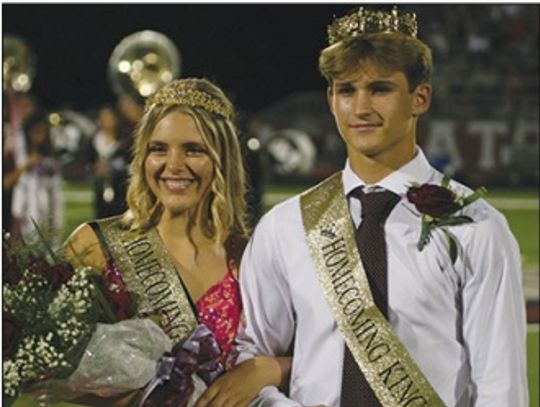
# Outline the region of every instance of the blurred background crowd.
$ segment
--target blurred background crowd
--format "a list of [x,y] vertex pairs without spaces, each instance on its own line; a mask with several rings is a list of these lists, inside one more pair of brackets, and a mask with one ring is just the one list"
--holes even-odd
[[[348,11],[353,5],[238,5],[204,5],[4,4],[3,11],[3,228],[18,236],[34,228],[31,219],[61,231],[65,223],[64,182],[88,185],[92,192],[93,214],[97,218],[123,212],[133,128],[143,112],[144,98],[175,76],[210,76],[232,95],[240,112],[239,119],[251,187],[249,197],[253,225],[263,211],[262,198],[266,185],[311,185],[343,166],[345,151],[326,105],[325,84],[317,71],[317,57],[326,40],[325,27],[333,15]],[[435,62],[433,107],[420,125],[419,142],[433,164],[447,174],[472,186],[536,189],[539,181],[538,76],[538,5],[521,4],[400,5],[402,10],[417,12],[421,38],[432,47]],[[84,65],[83,80],[76,76]]]

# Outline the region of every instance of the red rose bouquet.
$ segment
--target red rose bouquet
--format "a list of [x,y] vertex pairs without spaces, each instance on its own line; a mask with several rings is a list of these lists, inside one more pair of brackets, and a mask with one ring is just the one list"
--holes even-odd
[[105,270],[100,271],[87,267],[75,267],[50,249],[36,224],[41,240],[40,244],[26,244],[13,249],[6,239],[3,244],[3,402],[8,406],[20,393],[25,393],[45,404],[71,400],[87,393],[107,397],[140,389],[137,404],[146,407],[167,405],[192,406],[210,383],[224,371],[221,361],[221,351],[213,334],[204,324],[199,325],[188,339],[174,347],[170,339],[151,318],[136,318],[136,297],[129,292],[120,272],[112,262],[107,263]]
[[422,214],[422,228],[417,247],[421,252],[430,239],[432,232],[435,228],[441,228],[449,243],[451,261],[455,262],[457,255],[457,248],[455,242],[445,227],[473,222],[470,217],[462,215],[455,215],[455,213],[483,196],[486,192],[485,188],[481,187],[471,194],[467,196],[460,195],[449,186],[450,179],[445,176],[442,181],[441,185],[427,184],[418,185],[414,184],[408,189],[407,194],[408,200],[415,205],[416,209]]
[[172,344],[166,334],[150,319],[133,319],[136,309],[136,298],[128,292],[119,272],[109,264],[102,274],[88,267],[75,267],[53,252],[44,241],[13,248],[5,238],[3,243],[3,399],[7,406],[21,393],[28,393],[45,402],[68,400],[87,393],[108,396],[143,387],[153,378],[157,362],[163,353],[171,350]]

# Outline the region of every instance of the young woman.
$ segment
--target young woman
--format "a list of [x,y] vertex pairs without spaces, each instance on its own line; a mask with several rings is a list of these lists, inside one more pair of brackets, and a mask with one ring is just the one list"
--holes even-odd
[[[66,245],[67,254],[73,259],[98,268],[115,267],[121,271],[128,288],[139,296],[138,311],[140,316],[160,314],[162,328],[176,342],[183,341],[199,322],[205,323],[214,334],[226,359],[232,349],[241,316],[241,306],[237,270],[248,232],[245,225],[244,174],[239,144],[234,124],[234,107],[219,88],[206,79],[183,79],[174,81],[149,98],[142,118],[136,131],[130,181],[127,196],[129,209],[124,215],[83,224],[72,234]],[[262,357],[238,365],[220,378],[209,388],[197,407],[216,403],[223,406],[246,405],[265,385],[278,385],[287,374],[288,361]]]

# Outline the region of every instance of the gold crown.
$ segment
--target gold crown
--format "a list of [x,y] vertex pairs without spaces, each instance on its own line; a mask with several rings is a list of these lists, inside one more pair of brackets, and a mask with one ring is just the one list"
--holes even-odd
[[416,14],[399,14],[396,6],[394,6],[391,12],[368,10],[361,7],[357,10],[353,10],[343,17],[337,18],[328,26],[328,35],[329,45],[364,34],[386,32],[399,32],[405,35],[416,38],[418,28]]
[[145,110],[149,110],[152,105],[186,105],[192,107],[200,107],[207,111],[218,114],[227,119],[232,119],[233,113],[232,109],[210,94],[196,88],[196,80],[188,78],[173,81],[162,88],[157,92],[148,98],[145,106]]

